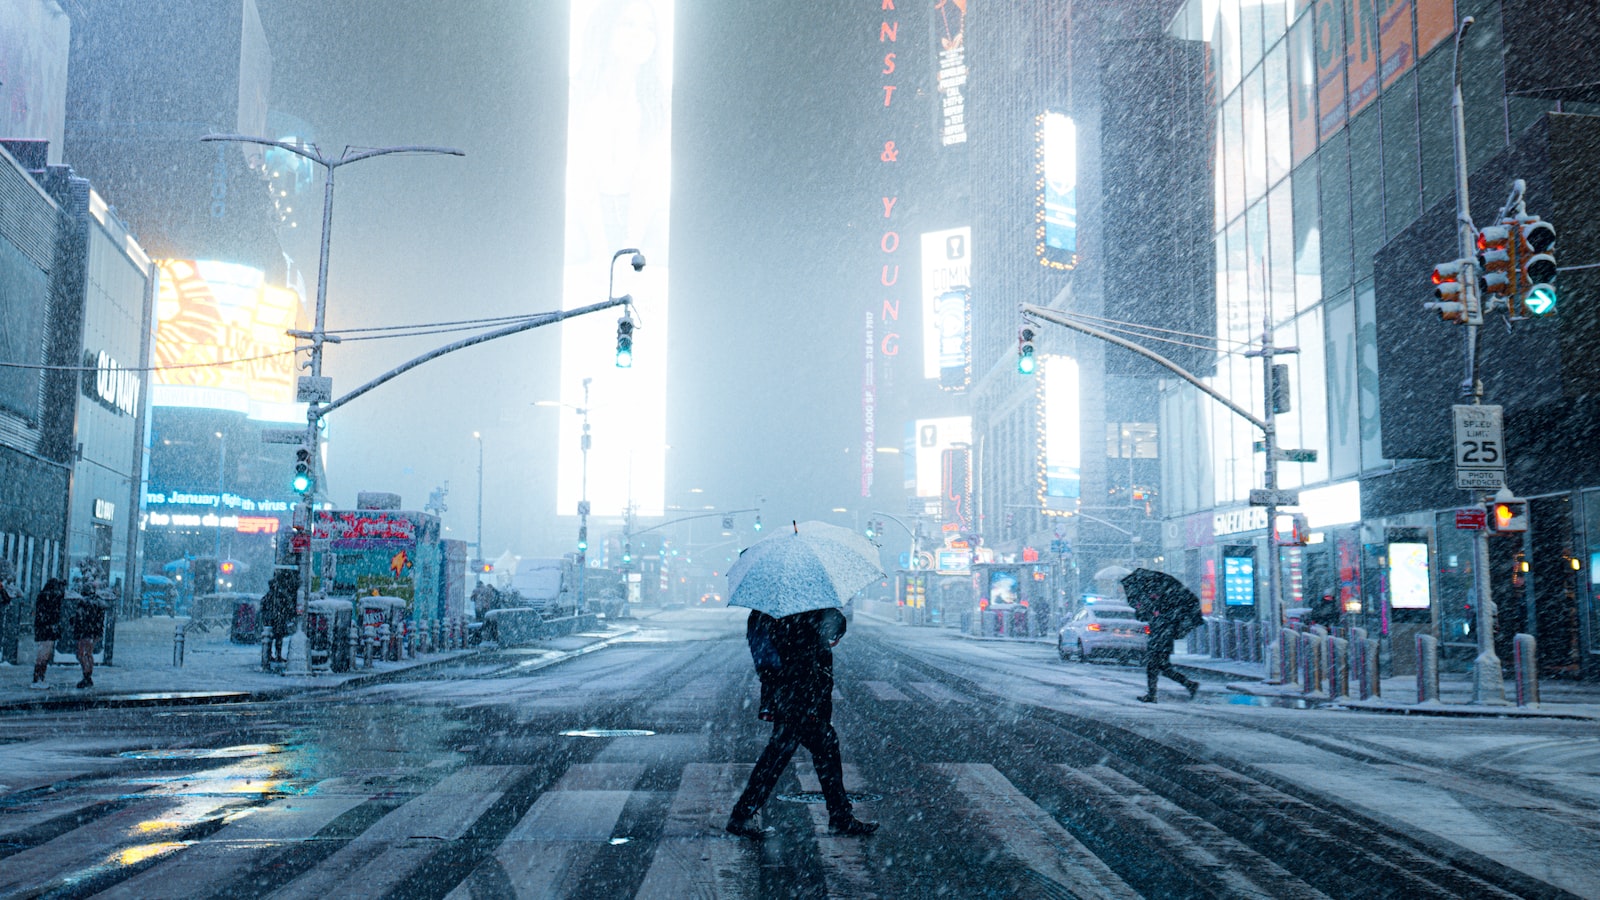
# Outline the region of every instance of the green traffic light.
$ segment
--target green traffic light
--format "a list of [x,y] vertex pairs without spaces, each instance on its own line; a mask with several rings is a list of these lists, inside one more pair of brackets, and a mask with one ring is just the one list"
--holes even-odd
[[301,473],[295,475],[292,481],[292,486],[295,491],[302,494],[307,492],[311,486],[311,480],[309,475]]
[[1557,295],[1555,289],[1549,284],[1538,284],[1530,289],[1524,301],[1526,308],[1535,315],[1543,316],[1555,311],[1557,303]]
[[1020,374],[1027,375],[1033,375],[1036,369],[1036,361],[1034,355],[1030,353],[1026,353],[1019,356],[1017,364],[1017,370]]
[[631,350],[625,349],[619,349],[616,354],[616,367],[621,368],[631,368],[632,359]]

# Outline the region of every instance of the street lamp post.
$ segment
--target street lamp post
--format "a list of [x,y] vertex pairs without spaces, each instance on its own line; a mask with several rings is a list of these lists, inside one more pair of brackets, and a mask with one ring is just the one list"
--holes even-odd
[[[338,157],[324,155],[315,145],[301,141],[279,141],[262,137],[233,134],[209,134],[201,137],[201,142],[240,142],[275,147],[294,154],[322,167],[326,174],[313,331],[296,335],[311,340],[309,364],[313,391],[321,382],[323,345],[327,339],[325,332],[326,295],[335,172],[339,167],[377,156],[406,153],[464,156],[464,151],[452,148],[414,145],[358,149],[346,147]],[[296,629],[289,642],[289,674],[306,674],[309,670],[309,644],[305,632],[305,616],[310,597],[311,551],[308,539],[300,551],[300,584],[297,599]],[[305,445],[315,466],[320,457],[318,446],[319,394],[309,393]],[[312,513],[317,485],[315,481],[303,494],[294,518],[305,528],[304,535],[307,540],[312,532]]]
[[582,418],[580,499],[578,511],[580,522],[579,531],[577,605],[580,612],[585,609],[585,594],[587,543],[587,519],[590,507],[587,495],[587,458],[591,443],[589,419],[591,378],[586,377],[582,381],[584,396],[582,407],[558,401],[535,401],[535,406],[562,407],[575,410]]
[[474,432],[473,436],[478,446],[478,458],[477,513],[475,546],[481,577],[481,562],[485,557],[482,539],[483,503],[483,476],[484,468],[483,443],[480,432]]

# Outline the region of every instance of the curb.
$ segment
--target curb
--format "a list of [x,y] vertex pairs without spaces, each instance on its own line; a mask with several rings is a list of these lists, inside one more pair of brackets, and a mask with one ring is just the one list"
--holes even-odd
[[1480,718],[1513,719],[1529,718],[1556,719],[1594,722],[1598,717],[1586,714],[1510,705],[1500,706],[1474,706],[1466,704],[1439,704],[1420,705],[1356,700],[1352,699],[1330,700],[1323,696],[1258,690],[1257,683],[1230,683],[1225,686],[1236,693],[1271,699],[1299,700],[1308,704],[1311,709],[1366,713],[1387,715],[1456,718]]
[[[492,649],[480,648],[437,659],[427,659],[410,666],[348,677],[336,683],[291,686],[253,690],[181,691],[137,691],[113,694],[87,693],[67,696],[30,698],[0,703],[0,715],[23,712],[172,707],[277,701],[293,695],[340,691],[391,682],[405,676],[450,664],[455,664],[505,649],[498,647]],[[639,628],[634,624],[604,638],[569,651],[555,651],[555,655],[525,667],[526,672],[541,669],[609,646],[621,638],[637,633]],[[531,642],[510,646],[530,646]]]

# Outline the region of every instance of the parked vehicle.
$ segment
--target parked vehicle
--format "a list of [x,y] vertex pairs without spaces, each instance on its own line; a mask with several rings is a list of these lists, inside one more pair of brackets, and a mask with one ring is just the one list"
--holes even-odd
[[500,592],[516,595],[505,599],[500,605],[535,609],[545,619],[575,615],[577,611],[576,566],[572,560],[560,558],[525,558],[518,561],[507,590]]
[[1058,632],[1058,653],[1062,659],[1075,658],[1079,661],[1087,661],[1095,655],[1108,655],[1124,658],[1143,656],[1148,640],[1149,626],[1136,618],[1133,609],[1127,605],[1102,601],[1085,607],[1067,621]]

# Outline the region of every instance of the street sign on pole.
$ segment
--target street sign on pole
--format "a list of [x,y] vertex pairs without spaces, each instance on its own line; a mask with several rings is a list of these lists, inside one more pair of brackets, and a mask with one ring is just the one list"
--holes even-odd
[[1459,530],[1484,530],[1487,526],[1487,512],[1482,506],[1457,509],[1455,513],[1455,527]]
[[305,428],[286,429],[270,428],[261,430],[261,442],[267,444],[304,444],[306,439],[306,432]]
[[1455,450],[1455,467],[1458,488],[1469,490],[1479,489],[1494,490],[1505,486],[1505,460],[1502,421],[1502,407],[1497,405],[1456,404],[1452,407],[1454,422]]
[[297,381],[296,402],[306,402],[331,403],[333,390],[331,377],[323,376],[300,376]]
[[1299,502],[1298,491],[1289,489],[1250,489],[1248,498],[1250,506],[1298,506]]

